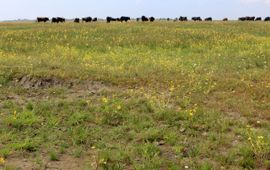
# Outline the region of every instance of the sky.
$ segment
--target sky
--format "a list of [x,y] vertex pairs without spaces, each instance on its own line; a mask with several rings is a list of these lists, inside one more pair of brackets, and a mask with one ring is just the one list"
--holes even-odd
[[215,19],[221,19],[227,17],[233,19],[235,19],[241,16],[259,16],[263,17],[270,16],[270,0],[0,0],[0,20],[30,19],[34,19],[39,16],[45,16],[50,17],[59,16],[67,18],[84,17],[89,16],[101,18],[105,18],[108,16],[117,17],[122,16],[139,17],[143,15],[152,16],[159,18],[166,18],[168,17],[173,18],[181,16],[193,17],[191,16],[212,17]]

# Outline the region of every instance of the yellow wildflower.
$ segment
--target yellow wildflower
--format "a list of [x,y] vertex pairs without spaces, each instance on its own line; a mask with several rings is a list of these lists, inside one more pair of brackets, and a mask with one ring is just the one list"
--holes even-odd
[[194,116],[193,110],[191,110],[190,109],[189,114],[191,117]]
[[5,159],[2,157],[0,157],[0,165],[3,165],[5,163]]
[[17,117],[17,111],[14,111],[13,115],[14,117],[12,118],[16,119]]
[[99,162],[99,164],[103,164],[106,165],[108,163],[104,160],[106,159],[101,159]]
[[118,110],[121,110],[121,106],[119,104],[117,107]]
[[169,90],[171,91],[169,92],[173,92],[175,89],[174,85],[172,85]]
[[258,136],[257,138],[262,140],[263,139],[265,138],[262,136]]
[[108,103],[108,98],[103,97],[102,100],[104,103]]

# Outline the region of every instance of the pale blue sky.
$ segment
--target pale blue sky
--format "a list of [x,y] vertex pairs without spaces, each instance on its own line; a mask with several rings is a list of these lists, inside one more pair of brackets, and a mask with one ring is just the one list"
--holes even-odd
[[206,17],[211,16],[216,19],[227,17],[232,18],[236,18],[240,16],[252,15],[265,17],[266,16],[270,16],[270,0],[1,0],[0,11],[0,20],[27,19],[33,19],[39,16],[46,16],[50,17],[57,16],[62,16],[68,18],[81,17],[88,16],[104,18],[107,16],[111,16],[115,17],[123,15],[127,16],[136,17],[143,15],[159,17],[169,17],[174,18],[178,16],[199,16]]

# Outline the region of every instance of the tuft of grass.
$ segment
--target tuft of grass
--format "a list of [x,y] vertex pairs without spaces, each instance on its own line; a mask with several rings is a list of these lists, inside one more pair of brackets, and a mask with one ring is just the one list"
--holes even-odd
[[59,161],[59,156],[56,152],[52,151],[49,153],[49,157],[50,161]]

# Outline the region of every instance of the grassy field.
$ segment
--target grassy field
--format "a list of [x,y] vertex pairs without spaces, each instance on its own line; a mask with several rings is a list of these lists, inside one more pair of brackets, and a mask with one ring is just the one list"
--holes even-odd
[[52,24],[22,23],[0,23],[0,168],[8,170],[13,169],[110,169],[167,170],[192,169],[197,170],[226,169],[270,169],[270,23],[262,22],[249,22],[175,23],[171,22],[139,23],[130,23]]

